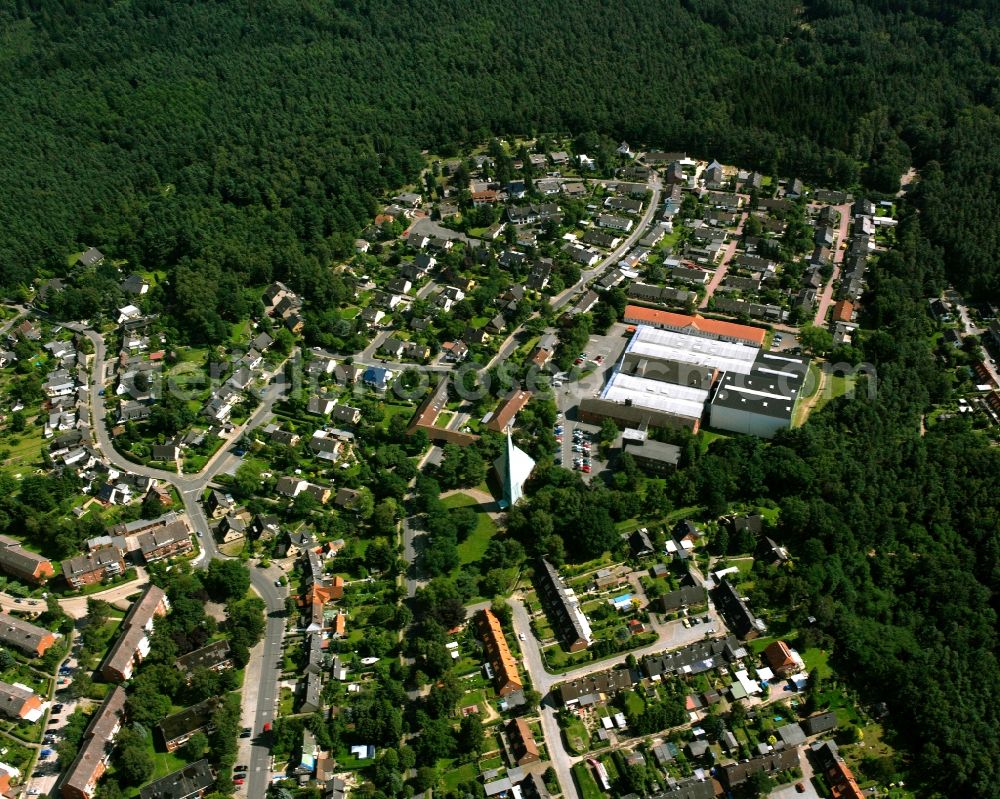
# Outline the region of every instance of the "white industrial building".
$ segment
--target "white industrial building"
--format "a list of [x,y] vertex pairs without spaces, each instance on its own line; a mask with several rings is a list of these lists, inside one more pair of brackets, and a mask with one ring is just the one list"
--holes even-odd
[[734,372],[748,375],[759,352],[758,347],[740,343],[723,341],[669,330],[663,330],[640,324],[625,351],[626,355],[633,353],[651,358],[706,367],[721,372]]
[[710,426],[721,430],[770,438],[779,430],[790,427],[796,402],[808,371],[808,359],[763,351],[746,341],[732,340],[739,334],[726,330],[728,341],[711,338],[700,334],[661,329],[639,323],[614,372],[598,397],[581,401],[580,418],[592,423],[609,417],[621,426],[685,427],[696,433],[708,408]]
[[771,439],[779,430],[791,428],[795,406],[808,371],[808,359],[774,353],[761,353],[749,374],[727,373],[723,375],[711,403],[710,423],[713,428]]

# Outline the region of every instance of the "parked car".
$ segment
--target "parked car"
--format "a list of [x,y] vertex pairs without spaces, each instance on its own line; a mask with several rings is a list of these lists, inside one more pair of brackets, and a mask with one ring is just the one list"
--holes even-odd
[[263,725],[263,732],[270,732],[272,727],[271,723],[269,722],[268,722]]

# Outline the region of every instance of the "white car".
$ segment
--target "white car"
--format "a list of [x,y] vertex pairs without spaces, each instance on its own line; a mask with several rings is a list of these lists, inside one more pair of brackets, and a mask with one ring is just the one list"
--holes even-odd
[[519,640],[524,641],[526,640],[524,633],[520,633],[518,634]]

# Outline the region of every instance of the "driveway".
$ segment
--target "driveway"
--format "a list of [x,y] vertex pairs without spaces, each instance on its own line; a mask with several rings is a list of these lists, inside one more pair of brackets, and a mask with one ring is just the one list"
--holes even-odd
[[727,274],[728,264],[733,257],[743,231],[744,224],[749,214],[744,211],[735,230],[731,235],[731,239],[728,244],[725,252],[709,283],[706,288],[705,296],[698,307],[702,309],[706,308],[710,299]]
[[833,286],[839,278],[841,265],[846,251],[845,247],[851,216],[851,204],[846,204],[835,207],[840,215],[840,222],[838,227],[833,260],[834,264],[833,274],[821,293],[814,321],[815,326],[820,327],[825,325],[827,313],[834,300],[833,295]]

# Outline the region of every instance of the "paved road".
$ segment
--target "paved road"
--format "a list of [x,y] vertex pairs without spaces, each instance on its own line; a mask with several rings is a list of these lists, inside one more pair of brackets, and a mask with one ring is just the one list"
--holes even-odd
[[258,665],[259,679],[257,689],[255,718],[251,726],[253,733],[249,762],[249,778],[244,786],[250,799],[262,799],[270,782],[271,733],[263,733],[265,723],[273,723],[276,716],[281,670],[279,664],[282,658],[286,618],[284,606],[287,589],[274,586],[274,572],[251,567],[251,583],[254,589],[264,600],[267,607],[267,619],[265,632],[260,648]]
[[[550,693],[557,684],[612,668],[620,662],[616,659],[596,661],[558,675],[552,674],[546,670],[540,646],[532,633],[529,614],[521,600],[514,598],[508,601],[511,607],[513,628],[521,641],[520,646],[524,660],[524,666],[531,678],[534,689],[542,694],[544,700],[540,709],[541,723],[547,749],[564,795],[565,799],[577,799],[578,795],[571,771],[572,765],[580,759],[572,757],[565,750],[556,717],[558,702]],[[658,636],[657,641],[650,645],[630,652],[637,659],[702,640],[706,637],[705,630],[708,626],[722,631],[723,626],[714,608],[710,606],[709,614],[713,623],[685,628],[682,622],[651,623]]]
[[635,229],[623,243],[594,267],[582,272],[580,280],[574,285],[554,297],[551,302],[553,309],[558,310],[567,304],[576,294],[592,281],[598,278],[610,267],[618,263],[645,233],[659,208],[662,189],[662,183],[658,174],[654,172],[650,179],[650,189],[652,193],[649,205]]
[[[134,580],[85,596],[72,596],[61,598],[58,601],[63,611],[72,618],[79,619],[86,615],[88,599],[101,599],[112,604],[122,600],[136,592],[148,582],[148,573],[141,567],[137,567],[137,574]],[[7,612],[11,611],[40,613],[46,609],[45,601],[40,599],[21,599],[5,593],[0,593],[0,609]]]
[[840,275],[840,268],[846,252],[844,246],[847,240],[848,227],[851,219],[851,204],[846,204],[835,207],[840,215],[840,222],[838,228],[833,259],[834,263],[833,272],[820,297],[814,321],[814,326],[824,326],[829,308],[834,303],[833,288]]
[[748,212],[744,212],[728,244],[725,252],[709,283],[706,288],[706,293],[698,307],[702,309],[706,308],[710,299],[727,274],[729,263],[733,257],[743,231],[743,227],[748,216]]
[[[136,464],[126,458],[115,449],[106,425],[106,408],[100,392],[103,387],[103,372],[106,353],[103,337],[91,330],[74,326],[91,340],[94,346],[90,391],[90,402],[95,440],[106,458],[117,467],[173,484],[180,494],[191,524],[197,534],[202,553],[194,564],[204,569],[212,559],[221,557],[200,502],[200,496],[215,476],[234,467],[241,460],[226,445],[212,457],[201,472],[194,474],[179,474]],[[245,786],[249,799],[263,799],[270,776],[270,736],[262,733],[264,724],[273,721],[277,708],[279,671],[276,665],[281,655],[285,626],[284,589],[274,586],[276,574],[257,568],[250,568],[251,584],[266,604],[267,619],[264,640],[251,656],[261,659],[256,663],[247,664],[248,674],[256,672],[260,675],[256,689],[256,709],[253,727],[254,735],[249,755],[249,776]],[[283,385],[269,383],[262,395],[260,405],[246,422],[235,431],[233,439],[265,422],[271,415],[274,403],[283,395]]]

